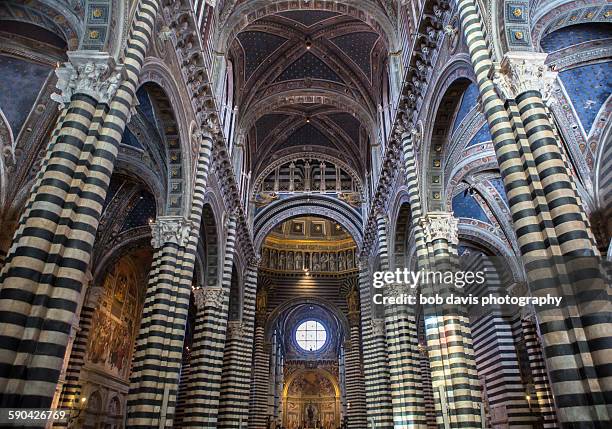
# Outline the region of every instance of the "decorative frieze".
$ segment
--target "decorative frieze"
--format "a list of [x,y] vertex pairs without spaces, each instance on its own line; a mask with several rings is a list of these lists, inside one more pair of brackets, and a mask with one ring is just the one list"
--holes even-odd
[[519,95],[527,91],[534,90],[538,91],[542,94],[542,98],[546,100],[550,98],[558,72],[553,71],[545,64],[548,54],[544,53],[530,52],[507,52],[500,65],[494,69],[492,78],[501,97],[505,99],[514,99]]
[[61,108],[69,103],[73,95],[80,93],[88,95],[100,103],[110,103],[123,79],[123,66],[115,64],[114,58],[107,53],[87,51],[74,51],[68,53],[69,60],[55,70],[58,80],[56,85],[59,92],[51,95],[51,99],[59,103]]
[[186,246],[191,232],[192,225],[190,221],[180,216],[165,216],[159,217],[151,223],[152,245],[156,249],[170,243],[176,244],[183,247]]
[[425,215],[421,220],[421,224],[423,228],[427,242],[430,243],[438,239],[443,239],[453,244],[458,244],[458,219],[454,217],[452,213],[444,212],[433,212]]

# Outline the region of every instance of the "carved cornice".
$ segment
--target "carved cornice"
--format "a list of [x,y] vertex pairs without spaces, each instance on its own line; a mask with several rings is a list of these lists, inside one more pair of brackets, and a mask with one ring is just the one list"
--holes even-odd
[[165,216],[159,217],[151,224],[152,241],[151,239],[152,246],[156,249],[162,247],[166,244],[171,243],[182,247],[186,247],[191,231],[192,225],[190,221],[180,216]]
[[62,108],[70,103],[72,96],[79,93],[89,95],[100,103],[110,103],[123,79],[123,66],[115,64],[114,58],[109,53],[90,51],[73,51],[68,53],[69,60],[55,70],[58,79],[57,86],[59,93],[51,94],[51,99],[59,103]]

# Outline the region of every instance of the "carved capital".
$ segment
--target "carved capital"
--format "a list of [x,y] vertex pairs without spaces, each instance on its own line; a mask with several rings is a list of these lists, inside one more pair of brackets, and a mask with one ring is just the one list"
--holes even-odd
[[87,51],[73,51],[68,53],[69,60],[55,70],[58,80],[56,85],[59,92],[51,95],[51,99],[59,103],[61,108],[69,104],[73,95],[81,93],[90,96],[100,103],[110,103],[120,85],[123,80],[123,65],[116,65],[113,57],[106,53]]
[[221,129],[218,118],[214,115],[208,114],[202,125],[202,130],[209,133],[213,136],[217,136],[221,133]]
[[217,308],[221,308],[223,303],[223,290],[220,288],[202,288],[198,289],[195,289],[193,293],[194,293],[195,302],[198,309],[202,309],[206,306],[211,306]]
[[227,329],[227,337],[231,339],[240,339],[244,337],[246,333],[246,329],[244,325],[241,321],[229,321]]
[[527,91],[534,90],[539,91],[542,95],[543,100],[549,99],[552,92],[557,75],[557,72],[551,70],[545,63],[548,54],[544,53],[528,52],[507,52],[499,65],[492,69],[493,74],[492,79],[500,95],[505,99],[514,99],[519,95]]
[[458,244],[458,219],[453,217],[452,213],[442,212],[433,212],[425,215],[421,220],[421,224],[425,234],[426,241],[430,243],[437,239],[444,239],[453,244]]
[[410,285],[402,283],[393,283],[386,286],[384,290],[386,296],[399,296],[403,294],[416,295],[416,288],[411,288]]
[[191,232],[192,225],[190,221],[180,216],[165,216],[159,217],[151,223],[152,237],[152,246],[155,248],[159,248],[168,243],[173,243],[183,247],[186,246]]
[[373,335],[376,336],[381,336],[385,335],[385,323],[384,319],[371,319],[370,322],[371,327]]

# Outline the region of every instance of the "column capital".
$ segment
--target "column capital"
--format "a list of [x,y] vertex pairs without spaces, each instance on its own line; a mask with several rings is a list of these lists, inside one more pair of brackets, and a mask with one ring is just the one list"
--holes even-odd
[[437,239],[444,239],[454,244],[458,244],[458,219],[454,217],[451,212],[429,212],[421,220],[421,225],[423,228],[425,235],[426,241],[430,243]]
[[246,328],[243,322],[236,320],[234,321],[229,321],[227,328],[227,337],[231,339],[243,339],[246,334]]
[[535,52],[507,52],[501,62],[492,69],[492,79],[498,91],[504,100],[509,99],[514,99],[521,94],[527,91],[534,90],[541,92],[544,101],[550,97],[558,73],[552,70],[545,64],[548,54]]
[[405,294],[416,296],[416,288],[413,288],[406,284],[402,283],[393,283],[388,285],[383,289],[386,296],[399,296]]
[[190,221],[181,216],[162,216],[150,223],[152,234],[152,246],[156,249],[162,247],[169,242],[184,247],[186,246],[191,232],[192,224]]
[[196,307],[201,310],[205,306],[211,306],[217,308],[221,308],[223,303],[223,290],[220,288],[199,288],[193,290],[195,301]]
[[371,329],[374,336],[380,336],[385,335],[385,319],[380,319],[374,318],[370,320]]
[[124,77],[123,65],[117,65],[113,57],[106,52],[86,51],[69,51],[68,55],[69,61],[64,63],[55,70],[58,80],[56,86],[60,93],[51,94],[51,99],[59,103],[63,107],[69,104],[73,95],[80,93],[90,96],[100,103],[110,103],[121,83]]

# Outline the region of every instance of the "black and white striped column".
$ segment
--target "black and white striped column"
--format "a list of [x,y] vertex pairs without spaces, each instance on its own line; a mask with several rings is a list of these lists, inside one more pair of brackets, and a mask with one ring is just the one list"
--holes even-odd
[[[67,79],[60,79],[64,100],[70,98],[55,140],[49,147],[32,196],[22,218],[0,276],[0,406],[49,408],[62,366],[73,317],[81,298],[82,286],[89,263],[98,223],[115,162],[119,143],[125,127],[159,6],[155,0],[139,0],[127,44],[122,75],[108,63],[109,56],[93,58],[97,53],[71,54],[71,65],[66,67]],[[94,117],[104,122],[93,124]]]
[[372,284],[368,265],[366,261],[360,261],[359,282],[362,331],[362,344],[364,368],[364,376],[368,429],[393,428],[393,414],[389,381],[389,371],[386,348],[384,319],[377,317],[374,313],[371,290]]
[[[481,409],[482,405],[468,317],[462,306],[444,305],[425,305],[424,309],[427,344],[430,360],[432,384],[437,416],[438,427],[457,427],[477,429],[481,427]],[[454,270],[456,266],[456,246],[458,241],[457,220],[449,213],[436,212],[428,214],[421,220],[434,271],[444,273]],[[444,299],[451,294],[459,295],[459,290],[451,284],[435,283],[426,285],[423,294],[431,296],[439,296]]]
[[218,424],[219,403],[221,394],[221,380],[228,321],[229,299],[236,238],[236,215],[232,212],[228,217],[225,230],[227,234],[226,238],[222,277],[220,287],[216,288],[205,288],[198,292],[198,310],[192,351],[191,370],[186,398],[186,410],[184,416],[183,427],[216,428]]
[[[205,194],[210,170],[213,140],[214,136],[206,128],[194,136],[199,143],[196,173],[189,219],[178,217],[167,217],[153,228],[153,245],[160,248],[154,254],[136,350],[133,361],[130,390],[128,397],[128,424],[132,427],[171,426],[175,408],[187,317],[196,255]],[[164,352],[172,364],[166,366]],[[165,349],[163,354],[158,351]]]
[[358,298],[358,292],[355,287],[348,292],[349,297],[347,299],[349,312],[348,315],[350,331],[349,334],[349,341],[345,342],[345,356],[346,408],[349,429],[359,429],[367,427],[365,389],[362,360],[360,350],[361,339],[360,330],[360,316]]
[[243,429],[248,424],[250,386],[251,380],[255,322],[255,302],[257,283],[257,261],[252,261],[247,269],[244,284],[244,291],[242,305],[242,320],[229,322],[223,365],[219,411],[219,428]]
[[266,429],[266,419],[268,415],[268,394],[270,374],[269,368],[270,358],[270,345],[265,343],[265,326],[266,316],[265,311],[257,311],[256,321],[254,351],[252,364],[253,370],[249,411],[248,429]]

